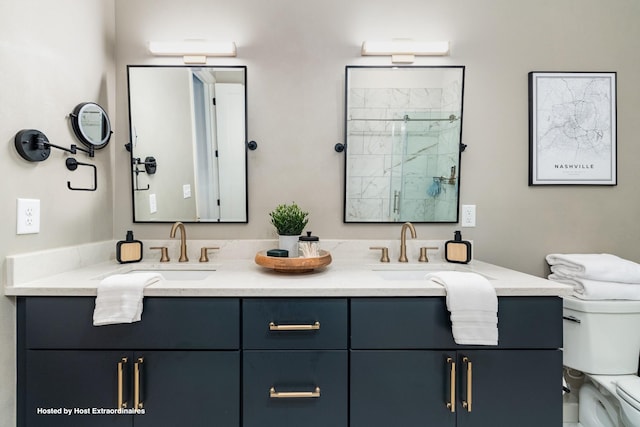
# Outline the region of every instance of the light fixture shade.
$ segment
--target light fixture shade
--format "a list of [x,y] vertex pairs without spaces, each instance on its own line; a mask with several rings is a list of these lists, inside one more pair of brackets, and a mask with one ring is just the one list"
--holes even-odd
[[430,56],[444,56],[449,54],[449,41],[436,41],[432,42],[407,40],[392,40],[390,41],[365,41],[362,45],[362,56],[373,55],[379,55],[384,56],[388,55],[409,56],[417,55]]
[[160,56],[174,56],[197,57],[218,56],[235,57],[237,53],[235,42],[227,41],[223,41],[213,42],[201,40],[187,40],[178,42],[158,42],[150,41],[148,46],[149,50],[153,55]]

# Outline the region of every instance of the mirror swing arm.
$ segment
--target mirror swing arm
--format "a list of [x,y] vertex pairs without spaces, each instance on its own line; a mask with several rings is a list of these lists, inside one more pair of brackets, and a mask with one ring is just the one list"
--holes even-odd
[[[75,135],[87,148],[83,148],[71,143],[69,148],[51,143],[44,133],[35,129],[24,129],[17,132],[14,138],[14,145],[19,155],[24,159],[30,162],[40,162],[49,158],[52,147],[74,155],[79,151],[86,153],[90,158],[94,157],[95,149],[104,148],[108,143],[112,133],[108,116],[103,108],[94,103],[88,102],[79,104],[69,116],[71,120],[72,127]],[[67,188],[74,191],[95,191],[97,187],[97,167],[92,164],[80,162],[72,157],[68,157],[65,162],[67,169],[74,172],[80,165],[93,168],[93,186],[85,188],[72,186],[67,180]],[[91,138],[89,130],[95,131],[98,123],[100,134],[99,144]],[[83,114],[92,115],[86,119]],[[100,115],[96,122],[96,114]]]
[[[26,160],[32,162],[37,162],[46,160],[50,154],[51,148],[55,148],[69,153],[75,155],[79,151],[85,152],[90,157],[94,156],[93,146],[86,149],[79,147],[72,143],[69,148],[50,143],[45,134],[40,131],[33,129],[26,129],[18,132],[14,139],[15,146],[19,154]],[[74,157],[68,157],[65,163],[68,170],[75,171],[79,165],[81,165],[93,168],[93,185],[89,188],[84,188],[72,187],[70,181],[67,181],[67,189],[75,191],[93,191],[97,190],[97,169],[95,165],[79,162]]]

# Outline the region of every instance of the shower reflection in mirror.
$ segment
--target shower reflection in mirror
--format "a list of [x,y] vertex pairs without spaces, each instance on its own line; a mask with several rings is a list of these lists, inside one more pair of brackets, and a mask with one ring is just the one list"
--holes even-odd
[[345,222],[458,222],[458,196],[461,146],[462,106],[464,67],[348,67],[346,95],[346,138],[347,142]]
[[[161,221],[166,222],[247,222],[246,161],[246,66],[132,66],[128,68],[131,138],[132,180],[135,222]],[[155,172],[155,162],[163,166]]]

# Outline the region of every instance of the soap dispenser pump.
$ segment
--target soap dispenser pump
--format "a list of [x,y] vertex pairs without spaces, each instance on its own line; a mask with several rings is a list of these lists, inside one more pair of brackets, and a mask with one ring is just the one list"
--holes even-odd
[[468,241],[462,240],[461,233],[460,231],[454,231],[454,240],[450,240],[445,243],[445,257],[446,261],[453,263],[460,263],[464,264],[468,263],[471,259],[471,243]]
[[138,240],[134,240],[133,231],[128,229],[126,236],[126,240],[117,242],[116,251],[116,258],[119,263],[127,263],[138,262],[142,260],[143,246],[142,242]]

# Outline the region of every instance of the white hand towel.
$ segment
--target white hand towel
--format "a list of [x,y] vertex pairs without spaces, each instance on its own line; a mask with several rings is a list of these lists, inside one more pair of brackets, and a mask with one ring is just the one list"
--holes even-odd
[[444,271],[427,274],[425,278],[446,287],[446,302],[452,324],[452,333],[456,344],[481,345],[498,345],[497,315],[498,301],[495,289],[487,279],[479,274],[467,272]]
[[631,283],[640,284],[640,264],[627,260],[611,254],[548,254],[546,259],[551,268],[552,273],[569,278],[577,278],[610,282]]
[[94,326],[98,326],[121,323],[131,323],[141,320],[143,295],[144,288],[163,279],[161,275],[157,273],[132,273],[128,274],[118,274],[112,275],[102,280],[97,289],[97,294],[93,318],[93,322]]
[[614,282],[599,281],[577,278],[569,278],[553,273],[548,276],[549,280],[573,286],[574,288],[574,296],[581,299],[590,300],[640,300],[640,287],[636,284],[630,284]]

